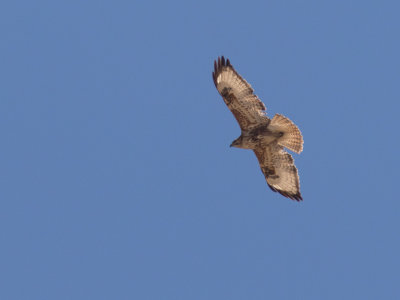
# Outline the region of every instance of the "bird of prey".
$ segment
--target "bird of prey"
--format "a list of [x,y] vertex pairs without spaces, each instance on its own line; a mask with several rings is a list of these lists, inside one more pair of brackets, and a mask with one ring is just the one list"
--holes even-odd
[[297,201],[303,200],[300,191],[299,176],[292,156],[283,149],[286,148],[294,152],[299,153],[303,150],[303,138],[301,133],[297,126],[290,120],[283,115],[277,114],[271,119],[266,116],[266,108],[262,101],[256,96],[250,84],[238,74],[229,61],[222,56],[216,61],[214,61],[214,71],[212,74],[213,80],[218,91],[238,122],[241,129],[241,135],[231,143],[231,147],[234,147],[253,150],[260,164],[261,170],[265,177],[268,185],[274,192],[278,192],[284,196]]

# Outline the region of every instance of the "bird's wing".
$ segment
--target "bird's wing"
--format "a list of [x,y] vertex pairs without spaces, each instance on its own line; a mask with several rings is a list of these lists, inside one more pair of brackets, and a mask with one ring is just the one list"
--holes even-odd
[[250,84],[238,74],[230,63],[229,59],[225,60],[223,56],[214,62],[214,72],[212,73],[214,82],[217,89],[223,98],[224,101],[235,117],[243,131],[249,130],[251,128],[257,126],[266,121],[266,108],[262,101],[256,96]]
[[268,185],[273,191],[278,192],[284,196],[297,201],[303,200],[300,191],[300,186],[298,172],[291,155],[284,150],[282,146],[278,145],[276,142],[265,146],[259,147],[254,150],[259,162],[262,171],[266,179]]

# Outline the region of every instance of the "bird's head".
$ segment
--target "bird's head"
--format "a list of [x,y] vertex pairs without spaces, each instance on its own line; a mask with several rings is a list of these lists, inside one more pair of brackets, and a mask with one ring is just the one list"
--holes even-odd
[[240,136],[240,137],[236,139],[231,143],[230,147],[234,147],[241,148],[242,142],[242,136]]

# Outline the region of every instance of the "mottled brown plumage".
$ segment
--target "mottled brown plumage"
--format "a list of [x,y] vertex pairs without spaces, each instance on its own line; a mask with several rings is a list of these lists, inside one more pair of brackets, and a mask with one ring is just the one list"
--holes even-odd
[[238,122],[242,132],[239,138],[233,141],[231,146],[246,149],[252,149],[257,157],[262,171],[266,179],[268,185],[273,191],[278,192],[284,196],[297,201],[303,200],[300,191],[299,177],[292,156],[283,149],[285,147],[299,154],[303,149],[303,139],[300,131],[294,123],[284,116],[277,114],[271,120],[266,115],[266,108],[259,98],[255,95],[251,85],[238,74],[230,63],[229,59],[225,60],[223,56],[218,58],[214,63],[213,81],[218,91]]

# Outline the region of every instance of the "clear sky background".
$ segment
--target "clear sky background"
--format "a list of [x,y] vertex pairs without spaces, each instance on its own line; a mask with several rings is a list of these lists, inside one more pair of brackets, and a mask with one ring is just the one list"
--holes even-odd
[[[389,1],[52,1],[5,1],[0,6],[1,55],[0,78],[0,177],[0,299],[183,299],[400,299],[399,274],[400,230],[399,162],[400,38],[399,1]],[[266,105],[270,117],[279,112],[294,121],[302,131],[305,141],[303,154],[294,156],[300,175],[303,203],[295,202],[269,190],[252,151],[228,147],[240,133],[239,127],[217,92],[212,81],[213,60],[220,55],[228,57],[240,74],[246,78]]]

